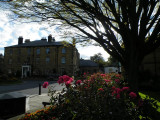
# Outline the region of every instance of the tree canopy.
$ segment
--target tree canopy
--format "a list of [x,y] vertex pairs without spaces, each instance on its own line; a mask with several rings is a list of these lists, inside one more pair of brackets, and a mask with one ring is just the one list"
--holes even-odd
[[[15,14],[15,19],[22,19],[26,21],[39,22],[46,22],[52,25],[60,25],[65,29],[72,28],[72,30],[77,30],[76,35],[83,41],[87,41],[92,40],[96,41],[99,45],[103,47],[106,52],[107,52],[116,59],[123,65],[128,77],[128,81],[131,86],[137,86],[137,73],[136,71],[141,63],[144,57],[149,53],[153,51],[160,46],[160,5],[159,0],[47,0],[44,2],[39,2],[31,0],[18,0],[14,2],[9,2],[12,7],[11,11],[12,10]],[[123,46],[121,45],[123,42]]]

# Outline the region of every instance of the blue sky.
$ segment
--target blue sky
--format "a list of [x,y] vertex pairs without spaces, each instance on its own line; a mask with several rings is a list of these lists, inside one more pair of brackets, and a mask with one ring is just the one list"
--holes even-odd
[[[41,24],[35,23],[20,23],[10,22],[10,20],[7,15],[11,13],[9,11],[5,11],[1,9],[0,10],[0,46],[0,53],[4,54],[4,47],[8,46],[15,45],[18,43],[18,38],[19,36],[23,36],[24,39],[29,39],[32,41],[36,40],[40,40],[42,37],[46,37],[47,38],[49,34],[53,34],[51,35],[56,38],[54,39],[57,41],[62,41],[62,37],[61,39],[59,34],[57,31],[59,30],[55,27],[57,26],[50,27],[45,23]],[[109,56],[104,50],[103,48],[94,46],[89,46],[83,47],[79,45],[77,45],[77,48],[80,54],[80,57],[84,59],[88,59],[95,54],[100,53],[102,54],[106,61]]]

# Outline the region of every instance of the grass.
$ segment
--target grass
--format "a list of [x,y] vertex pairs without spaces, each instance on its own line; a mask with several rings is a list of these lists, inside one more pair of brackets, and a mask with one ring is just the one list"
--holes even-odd
[[[144,98],[150,99],[156,101],[158,106],[157,110],[160,114],[160,104],[159,97],[160,97],[157,93],[153,92],[142,92],[144,93],[140,92],[139,91],[139,95],[140,95],[142,99],[146,99]],[[154,107],[154,106],[153,105],[153,107]]]

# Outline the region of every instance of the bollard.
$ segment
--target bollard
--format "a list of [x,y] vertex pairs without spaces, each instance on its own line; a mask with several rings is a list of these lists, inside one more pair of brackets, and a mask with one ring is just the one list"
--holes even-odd
[[39,83],[39,95],[41,95],[41,83]]

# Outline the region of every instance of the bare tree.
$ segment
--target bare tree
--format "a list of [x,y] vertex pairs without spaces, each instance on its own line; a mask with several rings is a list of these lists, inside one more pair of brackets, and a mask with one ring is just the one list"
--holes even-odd
[[[92,40],[96,41],[99,45],[103,47],[106,52],[107,52],[121,63],[124,67],[126,74],[128,82],[131,88],[137,90],[138,74],[138,70],[141,63],[144,57],[149,53],[153,51],[160,46],[160,5],[159,0],[47,0],[44,2],[39,2],[28,0],[18,0],[15,2],[9,2],[12,7],[12,10],[15,14],[16,19],[20,18],[28,22],[47,22],[52,25],[56,25],[58,24],[64,27],[69,27],[78,30],[77,36],[78,36],[83,40]],[[120,44],[123,43],[123,46]]]

